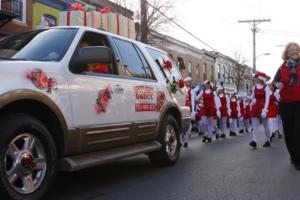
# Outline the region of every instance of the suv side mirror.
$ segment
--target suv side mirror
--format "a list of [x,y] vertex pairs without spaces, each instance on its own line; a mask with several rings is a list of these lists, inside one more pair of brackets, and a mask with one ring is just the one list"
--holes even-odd
[[70,64],[70,68],[71,72],[76,73],[80,73],[86,70],[86,65],[89,64],[102,63],[107,64],[111,64],[113,60],[111,48],[104,46],[92,46],[90,47],[79,48],[75,54],[73,56]]

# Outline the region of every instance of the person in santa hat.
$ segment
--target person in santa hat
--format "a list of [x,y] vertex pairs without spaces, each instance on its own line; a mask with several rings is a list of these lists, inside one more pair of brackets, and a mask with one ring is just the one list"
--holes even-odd
[[[262,109],[263,111],[265,105],[266,91],[266,87],[265,83],[266,79],[266,75],[264,73],[260,72],[256,72],[254,76],[255,85],[253,86],[251,98],[251,105],[252,109],[251,110],[251,119],[253,131],[252,134],[252,140],[249,144],[251,147],[256,148],[257,146],[257,140],[260,122],[261,119],[265,130],[266,141],[263,145],[263,147],[269,147],[271,146],[270,139],[270,133],[267,121],[266,119],[262,119]],[[265,114],[266,110],[264,110]]]
[[262,111],[262,117],[265,118],[266,118],[270,132],[271,133],[272,133],[270,140],[272,140],[275,136],[278,129],[278,122],[277,118],[278,110],[278,106],[279,96],[277,95],[275,95],[275,88],[270,84],[272,83],[268,83],[266,89],[266,97],[264,109]]
[[[193,96],[193,92],[191,88],[192,80],[192,78],[190,77],[186,77],[184,80],[185,85],[187,90],[186,99],[186,107],[187,105],[190,109],[192,114],[192,106]],[[183,147],[187,148],[188,146],[191,135],[192,124],[190,124],[190,126],[188,130],[183,134],[182,135],[182,139]],[[191,117],[193,121],[196,118],[192,116]]]
[[195,120],[197,123],[198,127],[199,135],[201,135],[206,132],[207,132],[207,126],[208,128],[206,118],[202,117],[205,115],[205,111],[203,103],[203,100],[200,100],[196,107],[197,112],[196,115]]
[[208,142],[206,143],[211,143],[212,141],[212,136],[214,125],[213,119],[217,112],[217,116],[220,117],[220,113],[219,109],[220,105],[220,102],[217,96],[213,91],[211,82],[209,80],[205,80],[207,81],[204,81],[205,88],[203,92],[202,90],[195,98],[195,101],[199,101],[201,99],[203,100],[204,110],[205,110],[204,113],[203,119],[207,121],[207,130],[204,131],[206,131],[204,134],[203,143]]
[[230,101],[228,96],[224,94],[225,88],[223,86],[219,86],[217,90],[218,96],[220,100],[221,106],[220,104],[220,109],[221,117],[219,119],[220,129],[221,133],[220,137],[224,139],[226,138],[227,126],[228,113],[230,109]]
[[244,101],[244,114],[243,119],[244,117],[245,132],[248,133],[250,129],[250,122],[251,116],[250,114],[251,108],[249,99],[245,98]]
[[229,118],[230,133],[229,136],[236,136],[237,134],[237,124],[239,109],[239,104],[238,104],[236,95],[233,93],[231,96],[230,101]]
[[277,120],[278,126],[278,130],[276,132],[278,136],[278,139],[282,139],[283,135],[282,137],[283,131],[283,126],[281,116],[279,112],[278,111]]
[[276,88],[280,89],[280,95],[279,110],[281,117],[283,125],[283,131],[286,144],[288,151],[290,155],[291,164],[293,164],[297,170],[300,170],[300,119],[300,48],[299,44],[293,42],[287,44],[282,55],[283,63],[279,68],[277,72],[273,81],[276,85]]
[[244,100],[243,96],[244,96],[243,94],[239,94],[238,99],[239,110],[238,115],[238,121],[239,133],[244,133],[244,127],[245,129],[244,124]]

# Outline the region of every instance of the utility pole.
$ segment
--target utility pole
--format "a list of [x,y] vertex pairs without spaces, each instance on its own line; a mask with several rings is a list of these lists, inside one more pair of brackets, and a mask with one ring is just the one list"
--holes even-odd
[[140,0],[141,16],[141,42],[146,43],[148,42],[148,18],[147,20],[148,16],[148,5],[147,0]]
[[239,20],[238,23],[250,23],[252,26],[251,30],[253,34],[253,71],[255,74],[256,70],[256,34],[258,31],[257,25],[263,22],[269,22],[272,20],[270,19],[254,19],[252,20]]

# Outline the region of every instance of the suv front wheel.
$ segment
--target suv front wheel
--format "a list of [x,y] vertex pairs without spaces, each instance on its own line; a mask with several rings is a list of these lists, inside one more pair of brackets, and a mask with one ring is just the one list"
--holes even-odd
[[0,195],[13,199],[20,200],[27,200],[39,199],[49,188],[54,179],[56,170],[55,168],[56,164],[56,151],[54,143],[48,130],[38,119],[26,114],[11,114],[0,117]]
[[167,115],[164,119],[159,129],[158,137],[158,141],[161,143],[162,147],[160,150],[150,153],[149,156],[150,160],[153,165],[160,166],[167,166],[172,165],[176,163],[179,157],[180,153],[180,138],[179,129],[177,123],[177,122],[173,116]]

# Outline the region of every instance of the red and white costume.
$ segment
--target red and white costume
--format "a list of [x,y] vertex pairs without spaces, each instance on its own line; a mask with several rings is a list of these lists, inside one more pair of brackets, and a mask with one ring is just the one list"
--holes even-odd
[[234,95],[232,98],[231,96],[230,103],[230,114],[229,118],[230,132],[230,136],[235,136],[237,131],[237,123],[239,112],[239,105],[236,97]]
[[244,105],[244,116],[243,114],[245,129],[246,129],[246,133],[250,128],[250,121],[251,117],[250,115],[251,109],[250,102],[247,100],[245,100]]
[[[252,141],[257,142],[258,130],[262,116],[262,109],[263,111],[265,105],[266,91],[266,86],[260,83],[258,83],[253,86],[251,100],[251,120],[253,129],[252,140]],[[263,124],[265,131],[266,141],[269,142],[270,142],[270,133],[267,120],[266,119],[262,119]]]
[[217,112],[217,115],[220,115],[219,106],[220,108],[220,103],[219,99],[212,89],[205,89],[205,90],[200,92],[199,95],[196,96],[195,101],[199,101],[201,98],[203,101],[203,103],[204,109],[202,118],[205,122],[206,120],[206,124],[204,135],[211,140],[214,127],[214,117],[216,114]]
[[[193,95],[193,91],[190,87],[186,86],[186,107],[187,105],[190,109],[192,114],[192,109]],[[182,135],[182,143],[183,143],[186,148],[189,142],[189,138],[190,140],[191,134],[192,124],[190,124],[190,126],[188,130],[183,134]],[[188,82],[192,80],[190,77],[188,77],[184,79],[184,82]]]
[[244,132],[244,116],[243,118],[244,114],[244,100],[241,96],[238,101],[239,107],[238,121],[239,127],[238,125],[239,129],[239,132],[242,133]]
[[226,137],[227,123],[229,107],[230,107],[230,101],[228,96],[223,93],[220,93],[218,96],[220,100],[220,110],[221,118],[219,120],[220,127],[221,133],[221,137]]
[[266,99],[263,111],[262,112],[262,116],[266,117],[267,119],[270,132],[275,134],[275,133],[278,129],[278,117],[277,119],[278,113],[278,104],[280,96],[279,95],[279,90],[277,93],[273,92],[268,86],[268,88],[266,91]]

